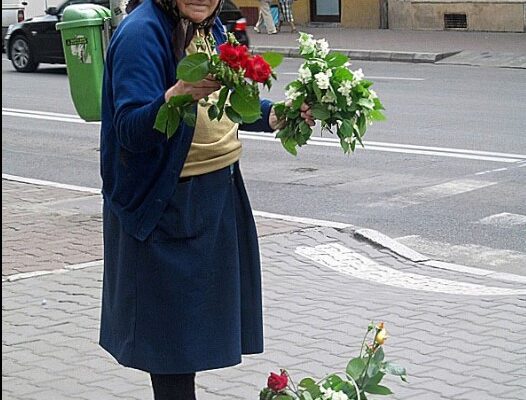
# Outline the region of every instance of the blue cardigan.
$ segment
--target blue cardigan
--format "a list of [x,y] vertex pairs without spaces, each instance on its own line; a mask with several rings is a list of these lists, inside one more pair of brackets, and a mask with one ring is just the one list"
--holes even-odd
[[[101,174],[103,182],[102,192],[105,201],[121,223],[124,231],[141,241],[145,240],[154,229],[173,194],[193,137],[193,128],[182,123],[173,137],[169,140],[153,127],[157,112],[164,102],[165,91],[176,83],[175,71],[177,67],[173,53],[171,39],[173,23],[151,0],[146,0],[124,19],[112,37],[107,53],[103,80],[101,126]],[[240,129],[256,131],[272,131],[268,123],[272,103],[267,100],[261,100],[262,118],[255,123],[242,125]],[[218,45],[225,41],[226,37],[222,23],[217,18],[212,33]]]

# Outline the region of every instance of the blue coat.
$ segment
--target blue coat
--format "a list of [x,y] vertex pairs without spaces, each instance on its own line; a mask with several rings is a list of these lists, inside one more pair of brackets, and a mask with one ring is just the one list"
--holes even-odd
[[[158,374],[187,373],[233,365],[241,362],[241,355],[263,352],[260,265],[256,228],[238,164],[182,182],[178,179],[193,137],[193,129],[183,124],[169,141],[153,128],[156,114],[164,101],[164,92],[174,84],[176,67],[171,42],[172,23],[151,0],[146,0],[123,21],[112,37],[106,58],[103,87],[101,139],[101,169],[104,203],[104,268],[100,344],[123,365]],[[255,123],[241,127],[248,130],[271,131],[267,121],[271,106],[270,101],[262,101],[263,118]],[[217,20],[212,32],[218,44],[225,41],[222,24]]]

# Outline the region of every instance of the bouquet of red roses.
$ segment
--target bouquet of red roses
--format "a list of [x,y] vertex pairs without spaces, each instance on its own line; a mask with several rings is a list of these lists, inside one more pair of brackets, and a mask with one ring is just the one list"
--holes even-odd
[[[212,36],[205,37],[203,41],[197,43],[198,52],[184,57],[177,66],[177,79],[189,82],[197,82],[210,75],[220,83],[222,87],[217,100],[207,109],[210,120],[220,120],[224,114],[235,123],[252,123],[261,118],[261,114],[258,83],[270,89],[272,85],[272,79],[277,79],[273,69],[279,65],[283,58],[281,54],[270,52],[254,56],[250,54],[247,47],[239,44],[233,35],[229,33],[227,41],[218,47],[219,53],[210,55],[203,50],[207,47],[214,49],[216,44]],[[169,138],[175,133],[181,121],[190,126],[195,126],[195,114],[194,105],[196,101],[189,95],[172,96],[169,101],[162,106],[158,112],[154,127]]]

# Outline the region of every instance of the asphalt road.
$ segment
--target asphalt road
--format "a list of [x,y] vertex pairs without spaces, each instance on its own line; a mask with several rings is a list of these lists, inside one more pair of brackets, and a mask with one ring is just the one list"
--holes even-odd
[[[349,156],[343,154],[328,135],[300,149],[297,157],[290,156],[272,136],[242,132],[244,149],[242,167],[254,210],[342,222],[378,230],[423,253],[448,262],[526,275],[526,96],[526,70],[521,70],[460,66],[372,62],[354,62],[353,68],[363,68],[386,107],[387,121],[375,124],[368,130],[365,148]],[[17,74],[4,58],[2,64],[3,106],[2,151],[3,173],[91,187],[100,187],[98,155],[99,125],[83,123],[78,119],[70,97],[65,67],[44,66],[32,74]],[[267,97],[280,101],[285,83],[294,78],[299,61],[288,58],[280,68],[280,79]]]

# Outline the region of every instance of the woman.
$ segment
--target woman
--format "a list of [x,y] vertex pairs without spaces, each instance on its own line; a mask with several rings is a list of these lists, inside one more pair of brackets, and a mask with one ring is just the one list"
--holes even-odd
[[276,27],[278,32],[280,31],[282,26],[283,22],[288,22],[291,27],[291,33],[296,33],[297,31],[294,21],[293,13],[292,9],[294,0],[278,0],[280,15],[278,26]]
[[271,9],[270,4],[271,6],[271,0],[260,0],[258,15],[258,20],[254,28],[257,33],[261,33],[262,26],[265,25],[268,34],[270,35],[278,33],[272,16]]
[[[196,51],[196,40],[210,32],[218,44],[225,41],[224,29],[218,17],[222,0],[144,0],[121,24],[113,35],[107,52],[103,85],[101,140],[101,172],[103,184],[104,269],[100,343],[120,364],[150,373],[155,400],[195,399],[194,379],[196,372],[239,364],[242,355],[263,352],[260,264],[256,228],[239,168],[241,145],[237,137],[238,126],[226,118],[211,123],[207,116],[208,98],[216,97],[220,86],[212,77],[193,84],[177,81],[175,75],[177,63],[186,54]],[[158,109],[173,96],[187,93],[197,100],[195,129],[183,124],[170,140],[153,128]],[[279,125],[270,101],[261,100],[263,118],[255,123],[241,126],[246,130],[273,131]],[[313,126],[309,108],[305,105],[303,116]]]

